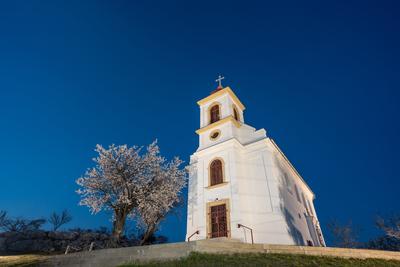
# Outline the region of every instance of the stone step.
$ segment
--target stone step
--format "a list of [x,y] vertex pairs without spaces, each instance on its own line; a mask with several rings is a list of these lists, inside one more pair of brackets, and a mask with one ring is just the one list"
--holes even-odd
[[217,238],[207,239],[197,240],[197,242],[216,242],[233,243],[241,243],[243,242],[239,239],[224,237],[221,237]]

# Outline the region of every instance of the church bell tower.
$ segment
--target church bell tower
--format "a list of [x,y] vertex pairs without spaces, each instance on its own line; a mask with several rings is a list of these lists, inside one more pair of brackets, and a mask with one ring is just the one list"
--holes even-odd
[[196,132],[199,137],[199,147],[190,159],[189,187],[187,225],[187,233],[186,238],[191,240],[224,237],[236,239],[247,242],[278,244],[290,244],[323,246],[325,245],[313,205],[314,194],[284,155],[272,139],[268,137],[264,129],[257,130],[245,123],[244,115],[245,107],[230,87],[223,87],[221,82],[224,78],[220,76],[217,80],[219,84],[216,90],[212,91],[210,95],[197,102],[200,109],[200,127]]

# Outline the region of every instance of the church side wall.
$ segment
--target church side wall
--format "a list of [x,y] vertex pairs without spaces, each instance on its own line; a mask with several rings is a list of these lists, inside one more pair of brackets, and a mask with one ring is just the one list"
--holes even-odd
[[[241,224],[245,225],[253,229],[254,239],[255,243],[269,243],[275,239],[280,227],[276,222],[279,221],[280,215],[273,212],[274,200],[270,190],[268,178],[265,171],[263,159],[263,151],[256,150],[249,152],[244,150],[241,156],[240,173],[238,177],[239,190],[238,192],[240,199]],[[251,238],[249,230],[242,228],[240,238],[245,242],[251,243]]]
[[[240,212],[242,214],[241,223],[253,229],[254,239],[255,243],[284,244],[294,244],[288,233],[284,217],[280,209],[281,196],[279,190],[279,180],[276,179],[276,175],[272,175],[272,166],[269,159],[270,152],[265,141],[245,148],[242,154],[242,160],[240,166],[241,170],[238,178],[239,190],[239,195],[241,203]],[[247,243],[251,242],[249,230],[241,229],[241,234],[240,239]]]
[[[315,245],[320,245],[318,240],[316,239],[313,231],[310,231],[306,216],[309,214],[310,206],[312,202],[313,196],[312,192],[309,190],[291,167],[283,156],[270,144],[270,148],[269,158],[272,175],[276,177],[278,181],[278,189],[281,201],[280,204],[280,209],[285,219],[288,229],[289,236],[291,237],[294,245],[307,245],[307,241],[310,240]],[[311,211],[315,214],[314,210]]]
[[[314,244],[318,245],[317,241],[310,234],[305,216],[306,212],[306,208],[301,202],[301,192],[305,194],[309,200],[310,192],[306,192],[293,171],[282,156],[270,145],[268,139],[266,139],[244,147],[239,154],[240,161],[235,163],[238,167],[237,178],[240,213],[240,223],[245,225],[253,229],[255,243],[285,244],[292,245],[302,245],[307,244],[307,240],[311,240]],[[249,230],[242,229],[237,238],[245,242],[251,242]],[[299,194],[299,201],[294,187],[295,183]],[[286,183],[287,180],[291,181],[291,186]]]

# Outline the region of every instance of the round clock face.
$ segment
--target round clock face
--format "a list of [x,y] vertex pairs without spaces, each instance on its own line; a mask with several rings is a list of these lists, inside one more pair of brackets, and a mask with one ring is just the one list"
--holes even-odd
[[215,140],[219,138],[220,134],[221,134],[219,130],[214,130],[216,131],[211,132],[210,137],[211,140]]

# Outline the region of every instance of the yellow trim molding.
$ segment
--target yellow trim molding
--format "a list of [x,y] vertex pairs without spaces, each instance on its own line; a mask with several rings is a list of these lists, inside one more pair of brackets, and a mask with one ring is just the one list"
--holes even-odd
[[218,91],[203,99],[198,101],[197,103],[199,106],[207,103],[221,96],[227,92],[242,111],[245,110],[245,107],[234,93],[231,89],[230,87],[225,87],[225,88]]
[[229,183],[224,181],[223,183],[215,184],[217,185],[209,186],[205,187],[205,189],[212,189],[216,188],[221,187],[228,184]]
[[227,229],[227,234],[229,239],[231,236],[231,232],[230,213],[230,203],[229,199],[220,199],[222,200],[211,201],[213,202],[208,202],[206,206],[206,214],[207,222],[206,227],[207,235],[207,239],[210,239],[211,237],[211,212],[211,207],[220,205],[225,204],[226,208]]
[[234,119],[233,116],[229,116],[225,118],[213,123],[202,128],[197,130],[196,133],[199,134],[204,133],[204,132],[214,128],[223,124],[227,122],[231,122],[238,128],[242,127],[241,126],[241,123]]

